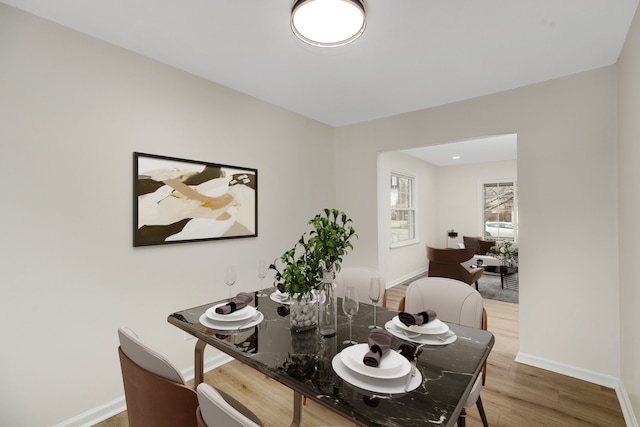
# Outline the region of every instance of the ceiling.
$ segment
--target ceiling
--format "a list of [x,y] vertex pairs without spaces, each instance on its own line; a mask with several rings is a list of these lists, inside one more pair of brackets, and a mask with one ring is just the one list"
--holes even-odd
[[304,44],[295,38],[289,28],[289,13],[294,0],[1,0],[10,5],[82,32],[332,126],[347,125],[454,102],[609,65],[616,63],[639,0],[365,0],[368,13],[367,29],[361,38],[345,47],[322,49]]
[[497,135],[438,145],[428,146],[402,150],[401,152],[415,157],[437,166],[456,166],[479,163],[513,160],[517,160],[517,134],[507,134],[505,135]]

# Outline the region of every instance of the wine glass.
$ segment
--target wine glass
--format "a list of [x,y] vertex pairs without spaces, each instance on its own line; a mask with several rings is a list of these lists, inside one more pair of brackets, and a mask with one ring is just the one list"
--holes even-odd
[[353,345],[358,343],[352,339],[352,319],[354,315],[358,312],[359,306],[358,298],[357,293],[357,289],[352,286],[346,286],[343,301],[343,309],[344,313],[348,316],[349,320],[349,339],[344,341],[343,344],[348,345]]
[[263,297],[267,296],[263,289],[263,281],[266,276],[268,269],[268,265],[264,259],[260,259],[257,265],[257,277],[260,278],[260,290],[258,294],[256,295],[259,297]]
[[377,304],[381,297],[381,293],[380,278],[371,278],[369,288],[369,299],[373,304],[373,316],[374,320],[373,325],[368,326],[370,329],[377,328],[377,319],[376,310]]
[[226,284],[229,288],[229,300],[231,300],[232,296],[231,289],[234,284],[235,284],[236,280],[236,270],[234,265],[230,264],[229,263],[226,267],[225,274],[225,279],[224,279]]

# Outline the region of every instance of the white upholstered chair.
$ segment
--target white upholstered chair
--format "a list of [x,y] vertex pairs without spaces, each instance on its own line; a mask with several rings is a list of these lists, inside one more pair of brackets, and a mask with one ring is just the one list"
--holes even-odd
[[384,279],[377,270],[371,268],[354,266],[342,268],[335,279],[337,294],[340,298],[344,296],[344,290],[345,286],[353,286],[357,288],[358,298],[359,302],[367,303],[371,303],[368,296],[369,292],[370,280],[373,278],[380,278],[381,294],[385,291],[386,284]]
[[220,391],[205,383],[200,383],[197,388],[197,393],[199,404],[197,419],[199,427],[259,427],[263,425],[256,415],[229,396],[224,394]]
[[[400,305],[400,310],[412,313],[420,312],[429,309],[436,311],[438,318],[443,321],[486,330],[486,311],[484,310],[482,296],[472,287],[465,283],[457,280],[439,277],[429,277],[414,281],[408,287],[404,298]],[[464,406],[465,409],[476,405],[480,414],[484,427],[488,427],[487,421],[480,395],[486,370],[486,363],[475,382],[468,398]],[[465,427],[465,410],[458,420],[458,427]]]

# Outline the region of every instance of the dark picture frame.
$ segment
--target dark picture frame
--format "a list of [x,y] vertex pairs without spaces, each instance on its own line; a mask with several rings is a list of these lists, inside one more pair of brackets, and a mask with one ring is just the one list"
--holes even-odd
[[134,177],[133,190],[134,197],[133,222],[133,247],[213,240],[258,237],[258,169],[134,152],[133,157]]

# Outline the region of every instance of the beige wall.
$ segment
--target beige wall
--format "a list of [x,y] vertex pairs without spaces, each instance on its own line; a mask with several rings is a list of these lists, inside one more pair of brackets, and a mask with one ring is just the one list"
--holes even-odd
[[[379,260],[371,259],[371,267],[379,269],[387,280],[387,285],[393,285],[425,271],[427,266],[424,243],[435,238],[437,232],[438,212],[437,201],[439,190],[438,168],[417,158],[396,151],[380,153],[377,180],[379,185],[378,192],[378,216],[380,220],[377,225],[379,238],[378,242]],[[416,218],[416,242],[403,246],[391,247],[391,235],[389,228],[391,215],[389,202],[390,198],[390,180],[391,172],[397,173],[413,177],[415,185],[415,201],[418,214]]]
[[[342,184],[337,189],[337,204],[359,219],[362,251],[358,251],[356,263],[374,259],[377,226],[373,215],[360,202],[361,198],[375,197],[375,164],[377,152],[405,147],[436,144],[495,134],[517,133],[520,222],[520,311],[521,317],[520,340],[521,360],[605,384],[615,384],[620,373],[619,300],[617,265],[617,164],[616,77],[615,66],[592,71],[509,91],[439,107],[341,128],[337,131],[337,180]],[[594,346],[593,336],[598,336],[598,344]],[[597,260],[598,268],[593,266],[594,256]],[[356,191],[363,196],[353,198]]]
[[463,241],[463,236],[483,236],[483,212],[484,208],[481,193],[483,183],[488,181],[493,182],[513,181],[517,179],[517,161],[510,161],[491,162],[479,164],[444,167],[440,168],[439,173],[440,184],[439,191],[439,219],[438,240],[430,244],[444,247],[447,243],[445,238],[446,230],[453,228],[458,232],[458,238],[449,240],[449,247],[453,247],[458,243]]
[[[0,305],[3,318],[0,363],[0,426],[51,426],[123,396],[117,353],[117,327],[127,325],[185,370],[193,366],[193,341],[185,342],[182,332],[167,323],[166,316],[175,311],[225,297],[228,291],[223,281],[223,268],[229,261],[237,264],[239,272],[236,291],[260,287],[254,268],[260,256],[271,260],[290,247],[306,227],[306,222],[322,208],[335,205],[334,129],[283,110],[0,4],[0,167],[4,178],[1,214],[3,226],[0,235]],[[259,238],[141,248],[132,248],[132,152],[136,151],[258,168],[259,172]],[[215,357],[215,351],[207,349],[207,357]]]
[[637,12],[625,44],[618,64],[619,154],[619,203],[620,222],[619,226],[620,244],[620,302],[621,324],[621,376],[635,414],[640,417],[640,284],[636,267],[640,254],[638,242],[640,238],[640,113],[640,16]]

